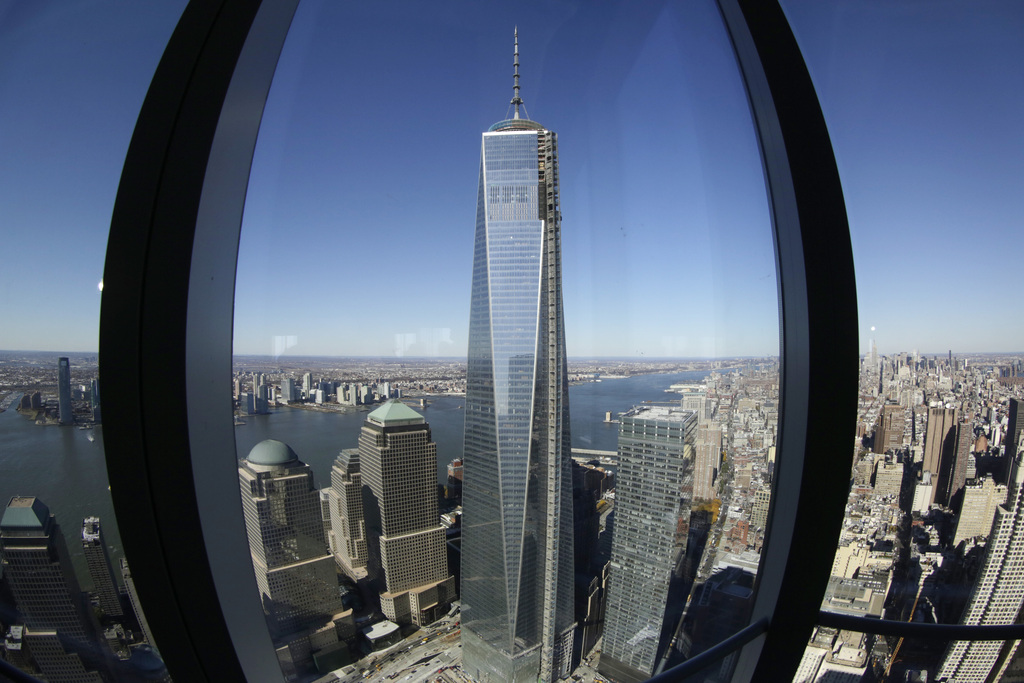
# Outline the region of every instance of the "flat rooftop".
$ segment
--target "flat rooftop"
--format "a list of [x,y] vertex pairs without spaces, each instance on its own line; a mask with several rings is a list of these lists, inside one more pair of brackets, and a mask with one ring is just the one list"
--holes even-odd
[[635,406],[625,413],[622,414],[622,418],[627,418],[643,420],[651,420],[675,422],[684,422],[692,418],[696,413],[692,410],[682,408],[678,406],[652,405]]

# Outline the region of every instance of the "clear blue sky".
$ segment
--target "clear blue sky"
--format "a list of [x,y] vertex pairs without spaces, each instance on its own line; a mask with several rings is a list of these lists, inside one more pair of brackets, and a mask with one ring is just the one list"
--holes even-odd
[[[236,353],[273,353],[275,337],[294,338],[291,354],[464,356],[481,131],[505,115],[511,92],[511,33],[519,25],[523,95],[529,115],[559,134],[566,325],[569,356],[695,356],[775,354],[778,348],[775,270],[762,176],[744,94],[713,3],[517,3],[514,15],[489,3],[343,3],[303,0],[290,33],[266,111],[253,170],[241,244],[236,303]],[[873,334],[882,352],[1007,351],[1024,349],[1019,259],[1024,211],[1024,137],[1019,120],[1024,106],[1024,8],[1017,3],[807,2],[785,2],[824,107],[847,199],[858,278],[862,349]],[[0,1],[0,234],[4,254],[0,293],[0,349],[95,350],[105,239],[120,169],[136,115],[182,3],[94,2],[24,3]]]

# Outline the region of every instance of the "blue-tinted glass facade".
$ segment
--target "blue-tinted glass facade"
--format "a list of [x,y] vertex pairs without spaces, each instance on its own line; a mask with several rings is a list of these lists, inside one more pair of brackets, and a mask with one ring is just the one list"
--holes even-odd
[[685,595],[669,600],[672,588],[688,590],[694,576],[680,561],[686,552],[693,488],[694,442],[698,419],[693,411],[675,407],[646,406],[632,409],[620,418],[614,527],[601,660],[601,671],[618,681],[644,680],[653,674],[677,625],[680,614],[667,609],[671,602],[676,608],[685,601]]
[[567,382],[560,277],[560,218],[558,210],[556,137],[532,122],[517,120],[484,134],[477,211],[469,341],[463,489],[464,513],[462,584],[464,660],[467,672],[479,680],[551,680],[567,675],[572,641],[572,513]]

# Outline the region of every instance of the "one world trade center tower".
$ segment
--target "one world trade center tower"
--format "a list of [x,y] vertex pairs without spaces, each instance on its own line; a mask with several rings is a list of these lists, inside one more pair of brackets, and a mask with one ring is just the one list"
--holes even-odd
[[513,118],[495,123],[482,137],[470,313],[464,459],[462,569],[461,575],[463,670],[477,681],[553,681],[569,675],[573,638],[573,534],[567,370],[561,290],[560,222],[556,134],[520,115],[518,45],[516,37]]

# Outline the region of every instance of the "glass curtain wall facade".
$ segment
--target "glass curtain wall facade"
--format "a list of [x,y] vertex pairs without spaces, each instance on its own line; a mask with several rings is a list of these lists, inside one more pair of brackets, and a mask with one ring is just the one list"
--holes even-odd
[[573,633],[573,579],[572,508],[567,374],[561,294],[560,235],[556,135],[529,120],[515,119],[498,123],[483,135],[471,297],[464,452],[462,594],[465,671],[478,680],[553,680],[568,675]]
[[600,671],[618,681],[642,681],[654,674],[678,623],[692,583],[696,562],[680,562],[687,549],[693,486],[694,444],[698,420],[695,412],[679,408],[645,406],[634,409],[620,418],[615,519]]

